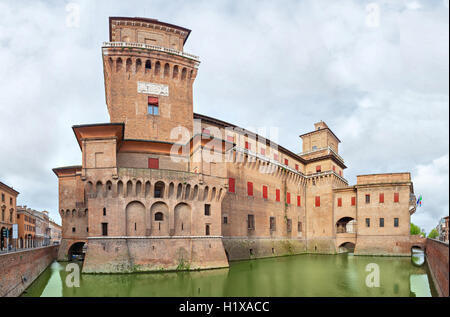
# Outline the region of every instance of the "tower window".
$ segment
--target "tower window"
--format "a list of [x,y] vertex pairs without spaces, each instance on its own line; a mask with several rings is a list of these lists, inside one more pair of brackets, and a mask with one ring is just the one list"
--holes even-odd
[[366,218],[365,221],[366,219],[366,227],[370,227],[370,218]]
[[249,214],[248,217],[248,230],[253,230],[255,229],[254,216],[254,215]]
[[319,165],[317,166],[316,167],[316,172],[321,172],[321,166]]
[[380,218],[379,221],[379,225],[380,227],[384,227],[384,218]]
[[150,97],[149,95],[148,100],[148,114],[153,115],[159,115],[159,107],[158,98],[156,97]]
[[147,60],[145,64],[145,68],[146,70],[150,70],[151,68],[151,61],[149,60]]
[[264,185],[263,186],[263,199],[268,199],[268,187]]
[[223,217],[223,222],[224,224],[228,224],[228,217],[226,216]]
[[103,236],[107,236],[108,234],[108,223],[102,223],[102,234]]
[[275,217],[271,217],[269,218],[270,220],[270,231],[275,231],[276,229],[276,222]]
[[209,204],[205,204],[204,209],[204,213],[206,216],[210,216],[211,215],[210,208],[211,210],[211,205]]
[[399,227],[399,218],[394,218],[394,227]]
[[394,194],[394,202],[398,203],[399,201],[399,193],[397,192],[395,193]]
[[316,207],[320,207],[320,196],[316,196],[315,199],[315,205]]
[[366,194],[365,197],[365,201],[366,203],[370,203],[370,194]]

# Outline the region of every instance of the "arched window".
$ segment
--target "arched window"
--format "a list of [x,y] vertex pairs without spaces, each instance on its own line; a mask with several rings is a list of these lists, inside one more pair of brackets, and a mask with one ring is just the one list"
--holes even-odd
[[158,60],[155,64],[155,75],[159,75],[160,71],[160,69],[161,65],[159,61]]
[[164,187],[165,187],[163,182],[160,181],[156,183],[154,187],[154,198],[163,198],[164,191]]
[[131,58],[128,58],[126,61],[126,72],[131,72],[132,61]]
[[178,67],[176,64],[173,69],[173,78],[176,79],[178,78]]
[[121,70],[122,66],[122,59],[119,57],[116,61],[116,70],[117,72]]
[[163,213],[159,212],[158,212],[156,213],[155,214],[155,221],[163,221],[164,219],[163,220],[164,216]]
[[182,71],[181,76],[181,80],[185,80],[186,78],[187,73],[187,69],[185,68],[183,68]]
[[151,62],[150,60],[146,60],[145,67],[145,71],[148,72],[151,70]]
[[166,63],[164,67],[164,77],[168,77],[170,72],[170,67],[168,63]]
[[135,71],[136,73],[140,71],[142,64],[141,58],[140,60],[139,57],[136,61],[136,66]]

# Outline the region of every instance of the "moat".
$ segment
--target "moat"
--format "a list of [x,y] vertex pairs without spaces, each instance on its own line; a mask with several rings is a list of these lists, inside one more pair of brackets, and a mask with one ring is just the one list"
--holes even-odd
[[[53,262],[21,296],[41,297],[106,296],[140,297],[145,296],[184,296],[188,297],[199,296],[266,296],[270,297],[287,296],[397,296],[401,297],[416,296],[436,296],[426,264],[421,266],[415,265],[412,261],[422,261],[416,257],[377,257],[355,256],[350,254],[332,255],[311,255],[303,255],[245,261],[232,262],[229,269],[221,269],[191,272],[119,274],[81,274],[80,287],[67,287],[65,282],[68,274],[65,270],[67,262]],[[366,266],[370,263],[375,263],[379,266],[380,276],[380,287],[366,287]]]

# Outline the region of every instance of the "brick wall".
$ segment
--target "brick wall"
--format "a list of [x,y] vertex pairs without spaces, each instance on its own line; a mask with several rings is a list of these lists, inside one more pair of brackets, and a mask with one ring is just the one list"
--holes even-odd
[[10,253],[4,254],[0,254],[0,265],[1,269],[0,280],[0,297],[17,297],[56,259],[59,246],[48,246],[50,247],[45,247]]
[[426,256],[428,265],[432,274],[433,280],[440,297],[449,297],[449,244],[437,240],[431,239],[427,239],[426,244]]

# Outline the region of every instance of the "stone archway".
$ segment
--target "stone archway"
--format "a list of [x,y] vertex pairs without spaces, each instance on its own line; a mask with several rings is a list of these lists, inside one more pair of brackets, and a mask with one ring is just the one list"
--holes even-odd
[[175,207],[174,212],[174,235],[179,236],[191,235],[191,208],[188,204],[184,203],[180,203]]
[[137,201],[132,201],[127,205],[126,210],[126,236],[145,236],[146,234],[145,208],[145,207],[141,202]]
[[345,243],[341,243],[338,248],[339,253],[353,253],[355,248],[355,244],[352,242],[343,242]]
[[342,217],[344,218],[340,218],[336,223],[336,232],[337,234],[344,233],[356,233],[356,222],[354,218],[350,217]]
[[75,242],[69,247],[68,252],[68,257],[69,261],[76,260],[84,260],[84,255],[85,257],[83,246],[84,248],[85,242]]
[[169,236],[169,213],[168,206],[163,202],[157,202],[152,205],[150,209],[151,221],[151,236]]

